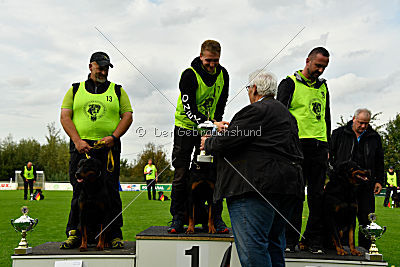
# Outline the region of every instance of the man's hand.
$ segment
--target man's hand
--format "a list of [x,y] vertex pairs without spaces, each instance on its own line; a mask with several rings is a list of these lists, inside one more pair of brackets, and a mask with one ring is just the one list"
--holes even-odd
[[382,187],[380,183],[376,183],[374,189],[374,194],[379,194],[381,191]]
[[107,136],[103,138],[100,141],[100,142],[103,141],[105,142],[105,146],[109,148],[113,147],[114,145],[114,138],[111,136]]
[[79,139],[76,143],[75,141],[75,146],[79,153],[88,153],[92,148],[87,142],[81,139]]
[[229,126],[229,122],[225,121],[222,121],[218,122],[214,122],[214,125],[218,126],[217,127],[217,131],[220,132],[225,131],[228,126]]
[[204,146],[205,142],[207,139],[207,138],[211,137],[209,135],[205,135],[201,137],[201,139],[200,150],[204,150]]
[[393,185],[389,184],[389,187],[393,187]]

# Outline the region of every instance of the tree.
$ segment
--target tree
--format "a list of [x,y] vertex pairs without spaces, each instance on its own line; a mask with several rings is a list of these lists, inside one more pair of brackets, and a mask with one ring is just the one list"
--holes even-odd
[[137,158],[135,161],[135,165],[132,170],[132,177],[134,181],[143,181],[145,180],[143,172],[144,168],[147,164],[149,158],[151,158],[158,171],[159,176],[158,179],[159,182],[168,182],[172,181],[173,175],[173,171],[171,170],[170,163],[167,158],[166,153],[163,151],[162,146],[157,146],[152,142],[146,144],[142,152],[138,154]]
[[400,167],[400,114],[397,114],[395,118],[387,123],[385,132],[382,133],[383,139],[383,146],[385,153],[384,159],[385,163],[385,169],[388,169],[389,166],[393,166],[398,171]]

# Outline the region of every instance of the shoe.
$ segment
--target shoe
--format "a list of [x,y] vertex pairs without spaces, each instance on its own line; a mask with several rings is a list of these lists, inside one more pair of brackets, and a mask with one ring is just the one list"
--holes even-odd
[[286,247],[285,252],[288,253],[294,253],[295,251],[295,246],[290,245]]
[[310,247],[309,250],[311,253],[316,254],[325,254],[325,253],[321,247],[313,246],[314,247]]
[[228,228],[222,219],[223,218],[218,218],[220,219],[214,219],[214,225],[217,232],[218,233],[229,233],[229,229]]
[[122,249],[124,248],[124,244],[122,240],[119,238],[114,238],[113,240],[112,238],[111,244],[111,248],[116,249]]
[[182,233],[184,231],[183,226],[183,222],[179,219],[173,219],[170,223],[169,227],[167,231],[169,232],[167,233],[175,234]]
[[68,232],[68,236],[67,240],[66,240],[60,244],[60,249],[71,249],[79,247],[81,242],[81,238],[77,235],[77,231],[75,230],[71,230]]

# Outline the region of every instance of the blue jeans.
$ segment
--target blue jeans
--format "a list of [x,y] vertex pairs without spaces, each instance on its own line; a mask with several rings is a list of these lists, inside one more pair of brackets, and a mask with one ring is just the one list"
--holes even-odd
[[[245,267],[280,266],[285,266],[284,251],[286,245],[285,236],[285,228],[286,222],[265,200],[254,195],[236,199],[228,199],[227,202],[229,212],[236,246],[241,265]],[[272,197],[267,197],[268,201],[284,216],[287,218],[291,213],[295,198],[291,196],[276,196]]]

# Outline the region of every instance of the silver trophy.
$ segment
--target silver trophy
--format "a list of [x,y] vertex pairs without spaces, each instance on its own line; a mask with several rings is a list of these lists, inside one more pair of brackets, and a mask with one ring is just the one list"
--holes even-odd
[[386,230],[386,226],[382,227],[375,223],[376,219],[376,217],[375,213],[371,213],[367,216],[371,223],[368,225],[364,227],[360,227],[361,232],[365,235],[366,238],[371,240],[371,246],[368,253],[365,254],[367,260],[376,261],[381,261],[383,260],[383,256],[379,252],[377,247],[375,243],[377,239],[379,239],[383,234]]
[[[207,135],[211,135],[216,127],[213,123],[213,122],[208,120],[198,125],[198,129],[201,135],[202,136]],[[209,155],[206,155],[206,153],[203,149],[198,156],[197,154],[197,161],[200,162],[212,163],[213,161],[213,156]]]
[[26,238],[27,232],[28,232],[34,229],[34,228],[38,223],[38,219],[33,219],[31,218],[27,215],[29,210],[26,206],[25,206],[21,208],[21,211],[23,215],[17,219],[13,219],[11,220],[11,224],[14,228],[16,232],[21,232],[22,237],[18,247],[14,250],[15,255],[16,254],[31,254],[32,252],[32,247],[29,247]]

